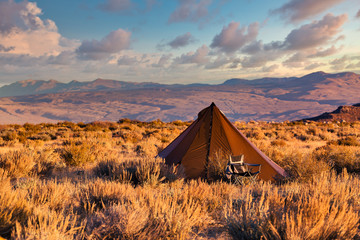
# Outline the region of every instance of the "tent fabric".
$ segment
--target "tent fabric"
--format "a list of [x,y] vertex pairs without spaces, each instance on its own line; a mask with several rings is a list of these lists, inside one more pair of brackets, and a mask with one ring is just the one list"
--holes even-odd
[[225,116],[216,106],[213,102],[210,106],[204,109],[198,114],[198,118],[183,132],[171,143],[162,151],[158,155],[163,158],[165,158],[165,162],[170,165],[176,165],[181,164],[184,168],[188,178],[206,177],[206,167],[208,163],[217,152],[221,152],[233,155],[244,155],[244,163],[261,164],[261,171],[258,177],[263,180],[274,180],[278,178],[286,177],[286,172],[279,166],[271,160],[244,136]]

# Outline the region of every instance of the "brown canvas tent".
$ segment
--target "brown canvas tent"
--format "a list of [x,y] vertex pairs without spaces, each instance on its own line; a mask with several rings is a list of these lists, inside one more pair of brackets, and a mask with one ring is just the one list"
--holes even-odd
[[244,155],[244,160],[246,163],[261,164],[261,171],[258,177],[263,180],[272,180],[286,176],[285,171],[258,149],[240,132],[237,129],[213,103],[210,106],[199,112],[198,117],[193,123],[162,151],[158,155],[164,159],[167,164],[176,165],[180,164],[184,167],[186,175],[190,178],[205,177],[207,163],[216,152],[220,150],[233,155]]

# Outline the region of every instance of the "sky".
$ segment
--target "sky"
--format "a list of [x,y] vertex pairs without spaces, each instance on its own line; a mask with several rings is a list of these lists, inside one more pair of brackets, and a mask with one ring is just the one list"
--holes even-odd
[[360,0],[354,0],[160,0],[40,0],[34,1],[0,0],[0,86],[27,79],[42,80],[52,79],[64,82],[77,81],[91,81],[99,78],[138,82],[179,83],[220,83],[231,78],[255,79],[265,77],[280,77],[301,76],[315,71],[334,72],[350,71],[360,73]]

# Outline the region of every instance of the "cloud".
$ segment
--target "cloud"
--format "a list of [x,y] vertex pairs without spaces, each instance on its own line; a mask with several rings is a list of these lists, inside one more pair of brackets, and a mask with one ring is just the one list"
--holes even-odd
[[2,1],[0,4],[0,39],[1,51],[19,55],[28,54],[33,56],[50,55],[57,55],[64,51],[71,49],[74,49],[76,44],[63,46],[62,43],[65,42],[64,38],[59,34],[55,23],[49,19],[44,20],[39,17],[42,13],[42,9],[38,8],[35,2],[24,1],[19,3],[12,1]]
[[129,66],[134,65],[140,62],[138,60],[136,57],[132,57],[125,55],[123,56],[122,57],[118,59],[117,63],[119,64],[117,65],[125,65]]
[[222,67],[227,64],[233,61],[232,60],[232,59],[227,58],[223,56],[218,56],[215,60],[211,61],[207,64],[205,66],[206,69],[216,69]]
[[340,70],[344,69],[346,64],[348,64],[348,63],[350,59],[347,55],[343,55],[343,57],[334,59],[335,60],[330,61],[331,68],[335,70]]
[[128,48],[130,44],[131,32],[128,32],[122,29],[117,30],[110,33],[100,41],[96,40],[90,40],[92,41],[84,40],[76,51],[78,55],[81,59],[88,60],[100,60],[108,57],[112,54]]
[[321,13],[337,4],[341,3],[342,2],[346,0],[290,0],[289,2],[283,5],[279,8],[272,11],[271,12],[271,13],[276,14],[280,14],[291,22],[298,22],[305,19],[315,16]]
[[345,14],[339,16],[335,16],[331,14],[326,14],[321,21],[313,21],[312,23],[303,25],[299,28],[291,31],[286,38],[283,44],[283,47],[289,50],[298,50],[316,47],[324,44],[328,44],[333,38],[336,34],[340,32],[340,27],[344,24],[347,19],[347,15]]
[[61,52],[59,55],[55,56],[49,56],[48,60],[46,61],[50,64],[59,65],[64,65],[62,66],[69,65],[70,65],[74,63],[76,57],[74,52],[72,51],[63,51],[65,52]]
[[336,35],[340,32],[342,26],[347,19],[347,15],[333,16],[332,14],[328,14],[318,21],[314,21],[309,24],[305,24],[291,31],[283,41],[275,41],[268,43],[263,43],[262,41],[254,40],[241,47],[239,51],[246,56],[241,58],[240,62],[243,68],[256,68],[264,66],[267,62],[275,61],[286,56],[288,58],[283,63],[284,66],[292,68],[299,68],[309,63],[309,58],[319,58],[332,55],[338,52],[343,47],[336,48],[333,44],[331,47],[327,47],[328,44],[337,42],[340,38]]
[[314,53],[308,56],[311,58],[324,57],[332,55],[338,52],[342,48],[337,48],[334,46],[330,46],[332,47],[322,50],[324,49],[316,49],[318,50]]
[[107,0],[103,3],[98,5],[99,9],[109,12],[122,12],[127,10],[131,8],[132,6],[132,4],[130,0]]
[[42,14],[42,9],[38,8],[36,2],[31,2],[25,1],[17,3],[13,1],[4,1],[0,3],[0,34],[8,34],[16,30],[32,30],[45,29],[49,31],[57,31],[57,28],[54,22],[48,19],[43,20],[38,16]]
[[261,40],[259,41],[253,41],[247,45],[242,48],[241,51],[243,53],[250,54],[254,54],[258,52],[263,50],[263,44]]
[[241,59],[241,64],[243,68],[255,68],[265,66],[267,62],[275,60],[284,55],[284,52],[279,51],[275,50],[265,50],[263,47],[263,50],[254,54],[249,56],[245,56],[245,57]]
[[0,44],[0,52],[8,52],[15,49],[15,47],[11,46],[10,47],[6,47]]
[[175,49],[186,46],[195,41],[194,37],[191,35],[192,34],[188,32],[184,34],[176,37],[174,40],[170,41],[167,45],[168,45],[172,48]]
[[312,63],[308,65],[303,69],[306,70],[310,71],[315,69],[319,67],[322,67],[326,65],[325,63],[315,62],[316,63]]
[[155,67],[164,67],[170,60],[172,56],[172,54],[163,54],[160,58],[158,62],[156,63],[154,63],[150,66]]
[[269,66],[265,66],[262,68],[262,72],[273,72],[279,68],[279,65],[278,64],[274,64]]
[[360,60],[359,62],[347,65],[346,68],[347,69],[356,69],[356,71],[359,67],[360,69]]
[[209,48],[205,45],[203,45],[194,52],[189,52],[185,54],[183,54],[179,57],[175,58],[174,63],[179,64],[190,64],[194,63],[200,65],[201,65],[205,64],[209,62],[209,58],[208,56],[209,52]]
[[283,62],[283,65],[288,67],[291,68],[298,68],[303,67],[307,59],[307,58],[306,54],[301,52],[297,52],[289,58]]
[[231,22],[228,26],[224,27],[220,33],[214,37],[212,42],[210,46],[212,48],[218,48],[219,50],[228,54],[232,54],[238,50],[246,44],[252,42],[257,37],[259,29],[259,25],[257,22],[253,23],[246,27],[239,28],[240,23],[236,22]]
[[212,1],[210,0],[177,0],[179,1],[179,5],[171,14],[168,20],[169,23],[182,22],[186,21],[193,22],[197,22],[201,19],[205,18],[209,14],[208,10],[208,6],[210,5]]

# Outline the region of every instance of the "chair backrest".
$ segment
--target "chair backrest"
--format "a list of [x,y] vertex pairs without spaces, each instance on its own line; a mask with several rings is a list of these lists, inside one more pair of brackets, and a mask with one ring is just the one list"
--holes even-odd
[[229,163],[232,168],[234,173],[243,173],[247,172],[247,168],[245,166],[244,160],[244,156],[243,154],[241,155],[237,155],[235,156],[229,155]]
[[244,156],[242,153],[241,155],[237,155],[235,156],[229,155],[229,160],[231,164],[243,164],[244,162]]

